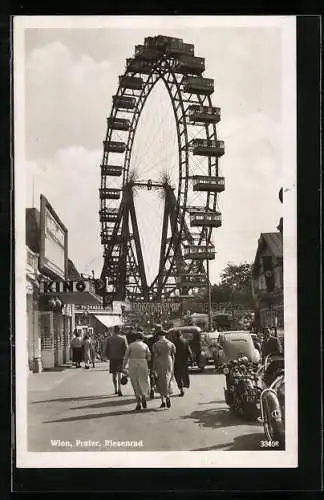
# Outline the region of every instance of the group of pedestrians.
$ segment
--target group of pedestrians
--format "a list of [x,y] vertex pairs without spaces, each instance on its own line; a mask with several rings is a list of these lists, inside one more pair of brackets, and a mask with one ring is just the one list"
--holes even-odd
[[96,354],[95,343],[91,340],[90,335],[86,334],[82,338],[80,333],[76,329],[74,332],[74,336],[71,342],[72,356],[72,361],[78,369],[81,367],[81,363],[84,362],[84,368],[89,369],[91,363],[94,368],[95,366]]
[[122,396],[122,384],[129,376],[136,399],[136,411],[147,408],[147,400],[154,397],[154,391],[159,392],[161,399],[161,408],[171,408],[172,381],[175,379],[180,392],[179,396],[184,396],[184,388],[189,388],[190,384],[188,368],[188,360],[191,355],[190,347],[180,334],[174,343],[167,339],[161,325],[156,325],[154,336],[146,340],[142,331],[136,332],[133,336],[133,341],[128,345],[126,336],[121,333],[119,326],[115,327],[114,334],[107,339],[105,354],[110,362],[110,371],[112,375],[115,394]]

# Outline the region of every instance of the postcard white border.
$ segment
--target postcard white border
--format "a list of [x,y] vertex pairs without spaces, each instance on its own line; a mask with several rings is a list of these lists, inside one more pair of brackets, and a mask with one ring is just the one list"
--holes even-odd
[[[297,236],[296,121],[296,16],[104,16],[15,16],[13,20],[14,102],[14,118],[15,240],[16,309],[15,314],[16,336],[16,467],[21,468],[155,468],[247,468],[293,468],[298,466],[297,363]],[[177,29],[187,27],[277,27],[282,29],[282,76],[282,109],[285,134],[283,138],[284,200],[283,212],[284,222],[284,234],[285,330],[286,395],[286,451],[240,451],[122,452],[53,452],[47,453],[27,451],[27,384],[28,366],[26,324],[26,258],[25,233],[26,183],[25,166],[25,131],[24,80],[25,70],[24,29],[32,28],[145,28],[163,30],[164,27]]]

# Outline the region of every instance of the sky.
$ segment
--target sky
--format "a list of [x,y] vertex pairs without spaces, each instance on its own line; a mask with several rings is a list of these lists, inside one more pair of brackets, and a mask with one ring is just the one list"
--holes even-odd
[[[225,176],[226,188],[218,200],[223,219],[222,227],[214,230],[212,240],[216,248],[216,259],[210,265],[211,282],[217,282],[228,261],[237,264],[254,261],[260,232],[275,232],[283,209],[277,196],[282,183],[283,162],[282,139],[284,133],[282,111],[282,33],[279,27],[200,26],[198,21],[194,27],[182,27],[180,20],[179,25],[172,27],[166,22],[159,28],[123,26],[123,21],[113,28],[90,29],[66,28],[29,28],[25,30],[25,134],[26,206],[39,206],[40,192],[46,196],[69,231],[69,255],[80,272],[94,271],[99,276],[103,263],[100,236],[98,189],[100,185],[100,165],[102,157],[102,144],[106,131],[106,118],[110,113],[113,95],[117,92],[118,76],[124,72],[126,58],[133,55],[135,45],[142,43],[145,37],[160,34],[179,37],[195,45],[195,54],[205,58],[206,76],[215,80],[215,91],[212,97],[213,105],[221,107],[222,118],[217,127],[219,139],[225,141],[225,154],[219,161],[221,175]],[[138,203],[141,237],[153,267],[157,261],[155,249],[159,246],[159,225],[155,224],[154,242],[146,235],[153,223],[147,219],[145,193],[141,193],[142,204]],[[159,129],[164,98],[160,96],[153,100],[148,111],[150,123]],[[170,122],[165,120],[161,137],[169,143],[168,131]],[[163,206],[147,198],[147,202],[157,210]],[[148,153],[142,149],[141,155],[145,157]],[[149,149],[149,153],[154,158],[154,151]],[[158,146],[163,148],[163,139]]]

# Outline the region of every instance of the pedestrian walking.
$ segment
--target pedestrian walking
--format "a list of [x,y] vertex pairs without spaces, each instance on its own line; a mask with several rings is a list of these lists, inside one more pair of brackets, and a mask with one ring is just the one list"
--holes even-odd
[[71,342],[72,354],[72,362],[75,364],[76,368],[82,367],[81,366],[81,362],[83,358],[83,353],[82,340],[79,332],[75,329],[74,332],[74,336]]
[[147,409],[147,398],[149,394],[150,387],[149,378],[149,369],[148,364],[151,358],[151,354],[148,346],[144,341],[144,335],[139,331],[135,336],[135,340],[127,348],[124,359],[123,366],[123,370],[125,370],[128,364],[128,371],[136,399],[137,404],[135,409],[136,411],[141,410],[141,406]]
[[93,369],[94,367],[95,369],[95,365],[97,354],[97,341],[93,338],[90,337],[90,357]]
[[157,325],[155,329],[153,331],[153,335],[146,340],[146,342],[149,348],[151,355],[151,359],[148,363],[150,376],[150,399],[153,399],[156,385],[156,381],[155,376],[153,369],[153,346],[159,339],[159,334],[158,334],[161,329],[161,325]]
[[172,391],[171,384],[174,372],[174,359],[176,351],[176,346],[165,337],[166,332],[161,329],[158,333],[160,339],[153,345],[153,369],[157,377],[157,387],[161,397],[161,408],[165,407],[170,408],[171,404],[170,397],[169,397]]
[[92,358],[91,351],[91,342],[89,334],[85,334],[84,336],[83,343],[83,357],[85,365],[85,369],[89,369],[91,367],[89,366]]
[[105,356],[109,359],[110,365],[110,372],[112,375],[113,382],[115,393],[121,396],[123,395],[121,389],[121,376],[123,369],[123,362],[126,351],[128,344],[125,336],[120,333],[120,328],[117,324],[114,328],[114,332],[112,336],[108,337],[105,348]]
[[192,352],[188,343],[184,338],[180,331],[176,332],[176,336],[174,344],[176,348],[175,358],[174,365],[174,374],[177,385],[180,392],[180,397],[184,396],[184,388],[190,388],[189,366],[189,360],[193,358]]

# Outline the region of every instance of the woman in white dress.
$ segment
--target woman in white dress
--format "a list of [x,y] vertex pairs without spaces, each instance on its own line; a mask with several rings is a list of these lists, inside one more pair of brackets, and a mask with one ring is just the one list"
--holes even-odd
[[153,370],[157,376],[157,383],[161,398],[161,408],[170,408],[171,404],[170,395],[172,392],[171,384],[174,372],[174,363],[176,348],[174,344],[165,338],[165,332],[161,331],[159,334],[159,339],[153,346]]
[[125,370],[128,364],[128,372],[137,402],[135,410],[140,410],[142,405],[143,408],[147,408],[147,400],[150,391],[149,374],[148,362],[151,360],[151,354],[149,348],[144,342],[144,335],[140,333],[136,333],[136,340],[129,345],[126,351],[123,364],[123,370]]

